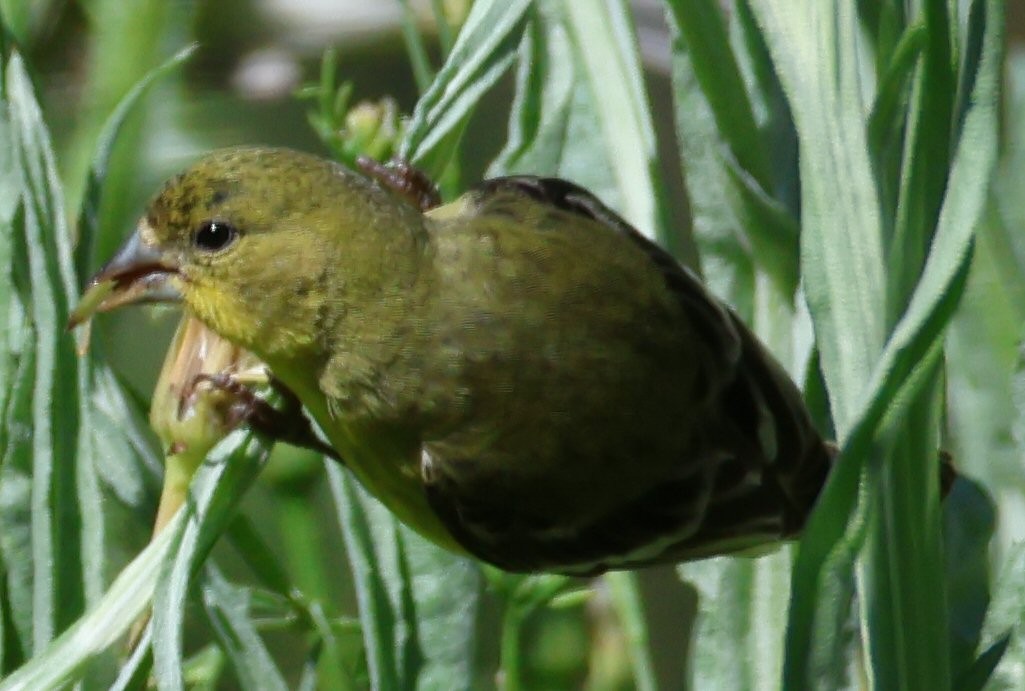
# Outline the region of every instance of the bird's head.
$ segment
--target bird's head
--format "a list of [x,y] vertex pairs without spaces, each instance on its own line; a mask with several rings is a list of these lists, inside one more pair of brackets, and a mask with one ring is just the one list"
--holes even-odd
[[125,244],[96,274],[71,318],[72,326],[96,313],[131,303],[180,301],[216,332],[264,357],[314,346],[325,325],[318,323],[327,301],[369,300],[418,244],[419,213],[369,181],[327,160],[285,149],[247,148],[215,151],[164,185]]

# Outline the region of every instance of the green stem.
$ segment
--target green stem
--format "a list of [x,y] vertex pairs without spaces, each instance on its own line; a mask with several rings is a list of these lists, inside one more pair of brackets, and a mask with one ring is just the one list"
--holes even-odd
[[324,600],[332,591],[324,566],[325,561],[319,538],[320,534],[318,518],[306,493],[294,493],[278,492],[275,496],[281,532],[288,537],[283,544],[286,560],[299,588],[310,600]]
[[455,40],[454,32],[448,21],[444,7],[443,0],[432,0],[431,3],[443,56],[447,57],[451,50]]
[[419,92],[423,94],[433,82],[434,74],[422,36],[417,24],[416,18],[408,0],[400,0],[403,10],[401,25],[402,34]]
[[[293,491],[280,491],[275,493],[279,519],[283,535],[290,536],[284,543],[286,560],[295,579],[295,584],[311,603],[310,613],[317,617],[320,604],[331,607],[327,602],[332,589],[324,567],[326,561],[318,538],[320,534],[320,523],[308,492]],[[323,688],[340,689],[350,689],[355,687],[339,652],[337,643],[331,635],[327,618],[321,613],[320,628],[324,646],[318,666],[318,678]]]
[[616,611],[621,621],[628,645],[635,683],[638,691],[657,691],[658,685],[651,653],[647,625],[644,615],[642,601],[635,574],[628,572],[612,572],[605,575]]
[[502,628],[501,649],[501,677],[500,690],[505,691],[519,691],[524,687],[522,681],[522,661],[521,640],[522,628],[525,613],[515,602],[507,601],[505,605]]

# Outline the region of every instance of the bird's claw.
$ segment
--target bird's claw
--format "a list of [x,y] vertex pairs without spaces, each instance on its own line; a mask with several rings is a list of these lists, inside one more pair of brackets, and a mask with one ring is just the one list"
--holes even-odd
[[388,189],[392,190],[419,210],[424,212],[439,206],[442,200],[437,187],[424,172],[402,159],[393,159],[387,163],[381,163],[365,155],[357,157],[357,165],[362,172]]
[[182,393],[179,415],[183,414],[197,394],[198,387],[204,384],[210,388],[225,393],[229,400],[225,412],[225,425],[232,430],[244,424],[273,440],[312,450],[342,462],[341,458],[335,450],[317,437],[308,418],[304,414],[298,397],[279,380],[272,378],[269,382],[282,397],[285,405],[280,409],[275,407],[259,396],[254,389],[230,372],[220,372],[215,374],[205,373],[197,374]]

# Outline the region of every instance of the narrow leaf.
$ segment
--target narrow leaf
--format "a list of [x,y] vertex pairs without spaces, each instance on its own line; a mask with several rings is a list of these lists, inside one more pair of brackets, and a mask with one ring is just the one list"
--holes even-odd
[[657,167],[655,137],[632,23],[626,3],[621,0],[573,0],[564,4],[574,48],[584,69],[582,76],[587,80],[598,119],[604,148],[615,163],[611,172],[621,198],[620,211],[626,219],[649,237],[665,238],[666,231],[658,201],[662,196],[661,186],[655,174]]
[[185,524],[181,513],[117,577],[101,600],[94,605],[85,615],[27,663],[0,683],[0,691],[33,691],[37,689],[60,688],[73,683],[89,660],[108,649],[122,638],[150,603],[157,577],[167,556],[176,548]]
[[183,632],[186,600],[191,581],[219,536],[223,533],[245,491],[255,479],[266,460],[268,449],[253,437],[233,434],[215,448],[208,460],[197,472],[190,485],[188,502],[182,507],[185,517],[181,539],[174,553],[165,563],[154,595],[153,608],[153,632],[154,670],[158,689],[183,689]]
[[78,220],[78,234],[74,260],[78,278],[84,279],[92,266],[95,239],[100,230],[99,214],[103,183],[107,175],[110,157],[117,138],[128,116],[154,83],[183,64],[197,48],[197,44],[192,44],[179,51],[163,63],[150,71],[127,92],[108,117],[100,130],[87,177],[84,194]]
[[648,632],[639,588],[635,574],[628,572],[613,572],[606,575],[605,579],[610,589],[615,609],[623,627],[631,660],[635,685],[638,691],[657,691],[658,685]]
[[716,128],[741,170],[748,175],[763,189],[770,189],[771,178],[766,148],[761,138],[747,90],[731,46],[721,8],[715,0],[671,0],[667,3],[669,14],[683,44],[677,49],[686,51],[690,59],[690,66],[715,120]]
[[1025,683],[1025,632],[1021,625],[1025,611],[1025,543],[1018,543],[1011,546],[1006,552],[1001,569],[994,582],[993,595],[983,632],[983,640],[987,651],[984,655],[986,668],[996,657],[999,662],[991,673],[991,678],[986,688],[1011,691],[1022,688]]
[[343,469],[331,464],[328,474],[352,568],[372,685],[379,690],[388,688],[433,690],[473,688],[472,660],[480,581],[478,570],[475,564],[435,546],[399,523],[387,509],[368,494]]
[[282,675],[257,631],[251,616],[250,605],[250,589],[233,585],[211,564],[205,568],[202,586],[203,604],[218,641],[234,668],[242,688],[284,691],[288,688]]
[[[401,688],[402,671],[396,653],[396,628],[400,626],[401,612],[395,612],[384,580],[378,570],[376,544],[364,503],[364,492],[344,470],[335,466],[328,466],[328,478],[339,514],[338,519],[343,532],[355,587],[372,687],[381,691]],[[392,530],[395,518],[382,507],[374,507],[375,517],[383,521]],[[382,548],[386,549],[390,546],[385,543]]]
[[563,178],[584,186],[613,208],[622,208],[622,199],[612,172],[613,165],[606,149],[594,145],[594,133],[601,128],[594,104],[595,94],[586,78],[580,56],[571,39],[564,6],[561,0],[538,2],[532,9],[517,58],[516,91],[510,114],[509,135],[505,146],[488,170],[488,176],[516,174],[547,175]]
[[478,639],[477,622],[480,603],[481,579],[480,568],[473,560],[455,555],[427,542],[403,526],[401,530],[403,548],[408,565],[409,585],[415,606],[415,622],[419,644],[423,658],[422,665],[416,680],[416,690],[421,691],[469,691],[475,687],[477,678],[474,671]]
[[795,119],[800,143],[802,217],[801,258],[805,294],[814,323],[822,367],[838,434],[844,439],[853,424],[869,378],[884,341],[883,320],[885,303],[880,208],[868,153],[862,100],[857,69],[859,63],[853,6],[849,3],[772,1],[751,5],[764,32]]
[[[79,489],[95,499],[95,480],[87,440],[80,430],[87,428],[88,410],[84,402],[88,377],[74,353],[73,344],[63,328],[75,290],[68,230],[63,218],[63,201],[51,144],[22,59],[16,52],[7,63],[6,80],[12,124],[16,132],[17,158],[23,173],[22,237],[16,239],[15,261],[28,269],[19,288],[33,334],[34,365],[31,418],[17,421],[32,428],[32,525],[33,647],[41,647],[82,612],[87,590],[98,594],[101,575],[98,562],[88,556],[102,554],[103,528],[97,517],[81,514]],[[84,553],[89,563],[82,563]]]
[[530,4],[529,0],[510,0],[506,2],[475,2],[452,50],[431,86],[418,102],[408,126],[399,156],[420,165],[432,177],[439,176],[454,152],[464,127],[478,100],[511,65],[522,31],[524,14]]
[[981,485],[961,476],[943,502],[945,568],[948,600],[950,611],[950,658],[953,677],[956,681],[976,664],[975,654],[980,642],[986,613],[990,603],[990,558],[991,542],[996,525],[996,508],[993,501]]
[[990,683],[996,669],[1003,658],[1011,641],[1012,633],[1007,633],[986,649],[964,673],[955,680],[955,687],[959,691],[981,691],[986,688],[992,688],[998,685]]

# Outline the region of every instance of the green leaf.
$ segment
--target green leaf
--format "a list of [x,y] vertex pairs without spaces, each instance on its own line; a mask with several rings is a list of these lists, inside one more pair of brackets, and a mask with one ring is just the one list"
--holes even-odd
[[[944,189],[954,180],[947,180],[950,168],[952,116],[956,92],[951,53],[951,31],[947,0],[925,0],[922,4],[925,33],[921,63],[913,83],[908,113],[907,129],[893,237],[888,249],[888,322],[892,323],[904,308],[921,271],[944,198]],[[973,71],[978,64],[970,61],[968,65]]]
[[926,31],[924,26],[915,24],[907,28],[894,49],[893,54],[879,85],[868,121],[868,139],[870,150],[877,167],[877,174],[882,181],[880,188],[884,203],[885,217],[889,218],[894,214],[897,201],[897,183],[902,153],[901,144],[904,133],[903,121],[906,116],[903,106],[906,102],[909,85],[914,75],[914,71],[926,41]]
[[0,556],[4,560],[5,600],[4,617],[10,623],[5,628],[5,648],[18,653],[6,662],[15,664],[23,657],[30,655],[33,648],[33,601],[31,438],[30,429],[26,421],[31,419],[32,376],[35,369],[34,351],[29,350],[21,355],[8,397],[4,428],[8,433],[4,448],[3,462],[0,466]]
[[636,687],[640,691],[657,691],[658,685],[647,625],[636,575],[629,572],[612,572],[605,575],[605,580],[609,587],[616,611],[621,621],[627,641]]
[[680,147],[680,158],[686,183],[695,240],[700,251],[700,268],[712,292],[728,300],[737,312],[748,322],[753,314],[754,268],[749,247],[743,236],[743,224],[730,191],[734,188],[727,162],[729,157],[723,155],[726,146],[708,99],[698,78],[690,45],[684,41],[678,17],[683,7],[672,7],[668,17],[672,40],[672,91],[675,131]]
[[451,52],[455,40],[449,18],[449,11],[446,7],[444,0],[431,0],[431,7],[440,46],[443,56],[447,56]]
[[[11,323],[13,307],[11,303],[15,300],[12,271],[14,223],[21,200],[21,175],[15,155],[16,151],[15,133],[11,122],[8,102],[4,99],[0,104],[0,325],[8,328],[0,328],[0,410],[4,410],[11,388],[13,371],[17,365],[10,331],[19,328]],[[6,435],[0,432],[0,441]]]
[[567,136],[567,121],[574,101],[575,65],[561,7],[557,2],[538,2],[528,13],[528,20],[518,49],[514,98],[510,112],[509,131],[504,147],[489,168],[488,177],[513,173],[557,174]]
[[473,109],[480,98],[504,73],[511,65],[522,33],[524,15],[530,4],[530,0],[502,0],[489,2],[475,2],[450,54],[429,88],[419,100],[409,123],[399,156],[422,167],[430,177],[439,177],[451,158]]
[[286,691],[288,687],[282,675],[257,631],[251,613],[251,589],[229,583],[215,567],[207,565],[201,585],[204,606],[220,646],[232,664],[242,688]]
[[869,466],[870,498],[874,510],[867,535],[866,548],[859,566],[862,621],[866,627],[870,674],[879,687],[949,689],[951,681],[948,611],[945,603],[944,568],[941,542],[939,468],[935,454],[938,447],[940,362],[936,362],[921,375],[928,381],[900,412],[900,423],[880,436],[879,446],[885,449],[884,466]]
[[1025,294],[1019,288],[1025,284],[1025,276],[1014,252],[1014,235],[997,213],[995,201],[991,196],[986,222],[979,227],[972,268],[962,305],[952,321],[947,337],[948,360],[958,366],[949,368],[948,379],[952,452],[959,469],[989,487],[1022,486],[1020,439],[1015,437],[1016,413],[1024,407],[1015,400],[1015,383],[1021,379],[1019,348],[1025,316]]
[[753,179],[756,186],[766,190],[772,188],[768,153],[757,124],[745,83],[733,51],[719,4],[713,0],[670,0],[666,3],[673,26],[678,32],[676,50],[688,54],[689,66],[705,98],[719,136],[741,170]]
[[[410,670],[405,666],[407,651],[408,631],[402,630],[405,603],[400,594],[398,603],[392,602],[387,583],[380,571],[383,565],[378,550],[394,551],[395,544],[396,519],[382,506],[372,501],[369,497],[344,470],[334,466],[328,466],[328,477],[339,513],[338,520],[344,534],[351,572],[355,586],[372,687],[384,691],[403,688],[402,683],[410,680],[405,676]],[[384,530],[392,534],[381,537]]]
[[992,688],[997,685],[989,683],[997,666],[1001,662],[1011,640],[1011,633],[1006,633],[982,653],[969,668],[956,678],[954,686],[959,691],[981,691],[985,688]]
[[996,525],[996,508],[991,498],[981,485],[962,476],[955,483],[943,504],[944,547],[947,594],[950,612],[950,656],[952,676],[955,680],[965,675],[976,664],[975,653],[978,647],[987,609],[990,602],[990,558],[991,542]]
[[603,147],[614,164],[610,171],[620,198],[618,209],[626,220],[647,236],[667,241],[663,210],[660,205],[663,194],[657,173],[657,157],[654,129],[644,85],[641,66],[628,5],[621,0],[572,0],[564,3],[568,29],[577,58],[583,69],[580,75],[586,82],[590,92],[592,107],[597,116]]
[[[692,635],[689,670],[691,674],[690,689],[714,688],[723,690],[776,689],[781,675],[783,658],[778,636],[786,621],[786,596],[789,590],[789,549],[783,548],[778,553],[756,559],[725,557],[684,564],[677,567],[680,577],[694,586],[698,595],[698,610]],[[841,666],[834,670],[835,689],[845,685],[845,668]]]
[[[870,589],[863,597],[880,618],[878,622],[869,621],[870,648],[877,685],[897,685],[903,688],[944,688],[950,685],[946,611],[934,605],[945,597],[944,585],[938,576],[941,571],[937,485],[931,453],[938,440],[927,431],[937,428],[938,402],[921,399],[903,414],[905,430],[883,471],[881,500],[884,512],[876,544],[886,541],[866,565],[885,579],[876,596]],[[930,310],[948,299],[955,283],[961,291],[974,229],[981,217],[997,149],[996,105],[1001,47],[999,9],[990,6],[986,40],[973,46],[983,57],[966,59],[965,64],[979,70],[969,81],[973,86],[972,106],[966,116],[947,181],[946,171],[938,177],[935,167],[946,163],[932,154],[913,159],[926,162],[927,169],[905,165],[905,185],[898,207],[897,243],[909,250],[918,241],[930,247],[925,269],[911,297],[911,307],[896,328],[882,363],[916,319],[915,307]],[[946,149],[944,138],[951,135],[950,127],[924,125],[914,146],[929,149]],[[920,118],[949,117],[949,103],[934,95],[922,98]],[[915,338],[940,339],[949,317],[927,326],[929,318],[923,314]],[[929,31],[943,31],[943,48],[935,48],[931,38],[925,61],[933,48],[946,57],[946,24],[941,16]],[[944,66],[938,66],[933,88],[944,86]],[[935,233],[931,232],[933,207],[939,208]],[[900,217],[904,203],[915,207]],[[900,299],[900,285],[890,294]],[[899,283],[907,274],[894,274]],[[920,174],[923,180],[907,180]]]
[[215,448],[208,459],[197,472],[190,485],[188,498],[182,509],[185,517],[180,540],[164,565],[153,598],[153,633],[154,672],[158,689],[183,689],[183,632],[186,601],[192,579],[204,562],[212,546],[225,530],[245,492],[255,479],[266,461],[268,450],[265,444],[248,435],[233,434]]
[[[811,651],[812,640],[827,646],[844,617],[825,616],[826,626],[815,627],[816,608],[839,601],[823,589],[849,566],[857,549],[863,516],[852,514],[860,467],[872,446],[871,440],[882,418],[899,419],[929,371],[923,364],[938,357],[941,336],[960,295],[968,267],[971,233],[980,212],[995,149],[995,101],[1000,29],[996,11],[989,14],[991,19],[963,135],[956,147],[949,183],[928,259],[909,306],[880,356],[875,354],[883,307],[879,286],[879,229],[869,171],[863,153],[861,107],[851,70],[856,63],[846,10],[838,6],[835,24],[830,7],[773,3],[758,7],[759,19],[769,35],[802,138],[802,177],[805,203],[802,265],[837,430],[848,441],[807,529],[796,566],[788,641],[787,684],[814,683],[815,671],[836,658]],[[801,58],[822,45],[789,28],[814,25],[828,46],[840,38],[841,53],[811,61]],[[904,669],[930,669],[927,658],[944,654],[923,645],[903,653],[921,656]],[[835,253],[848,242],[843,259]],[[860,196],[865,204],[852,204]]]
[[[10,430],[33,429],[33,436],[11,438],[4,445],[3,516],[0,520],[0,542],[22,554],[17,571],[7,571],[11,592],[16,594],[12,614],[26,651],[37,650],[102,596],[107,569],[105,512],[94,508],[103,506],[101,475],[123,501],[138,507],[148,497],[140,480],[139,454],[155,469],[156,462],[134,409],[127,403],[106,366],[75,355],[74,345],[65,328],[69,306],[76,297],[78,280],[73,266],[70,233],[64,220],[64,204],[48,133],[32,92],[32,85],[19,55],[13,54],[7,66],[4,133],[12,138],[11,152],[20,168],[21,212],[13,217],[8,211],[10,187],[0,189],[0,222],[17,225],[19,234],[7,264],[14,263],[14,280],[19,292],[15,303],[7,293],[2,300],[11,321],[3,351],[5,362],[10,348],[15,348],[22,363],[16,386],[8,388],[20,398],[14,406],[5,406]],[[99,146],[91,181],[95,193],[105,172],[107,153],[134,96],[123,103],[108,126]],[[32,492],[18,497],[18,490],[31,477]],[[4,172],[0,182],[12,181]]]
[[408,565],[417,633],[423,661],[415,683],[418,691],[443,691],[475,688],[474,663],[478,638],[477,621],[480,604],[481,575],[478,565],[472,560],[454,555],[429,543],[403,527],[401,531],[403,548]]
[[0,682],[0,691],[33,691],[37,689],[60,688],[73,683],[89,661],[119,641],[149,605],[157,578],[168,555],[173,552],[180,539],[184,524],[184,514],[179,514],[118,576],[104,595],[88,612],[23,666]]
[[607,150],[594,144],[594,133],[601,128],[594,107],[595,95],[584,75],[584,68],[569,34],[564,4],[561,0],[537,2],[531,12],[517,58],[515,95],[510,114],[509,136],[503,149],[489,167],[487,177],[515,174],[546,175],[568,179],[587,188],[612,207],[620,208],[623,201],[611,172],[612,166]]
[[345,539],[353,574],[372,684],[375,689],[470,689],[474,680],[470,663],[473,658],[475,624],[480,585],[476,565],[428,542],[400,524],[395,517],[336,465],[328,465],[328,477],[339,512],[339,523]]
[[841,439],[849,433],[884,341],[885,282],[879,202],[867,149],[862,98],[858,72],[857,21],[851,4],[840,2],[795,3],[788,0],[772,0],[751,6],[765,35],[793,114],[799,138],[802,210],[801,261],[805,295],[813,319],[823,373],[827,384],[834,423]]
[[97,516],[80,512],[80,501],[97,500],[97,486],[88,440],[81,430],[88,429],[88,374],[74,353],[73,344],[64,329],[75,286],[68,230],[63,218],[63,201],[49,136],[34,96],[32,85],[20,55],[14,52],[8,62],[5,81],[18,163],[23,172],[22,209],[12,257],[15,282],[31,334],[20,356],[25,359],[28,348],[32,351],[31,406],[27,416],[7,422],[33,430],[31,438],[6,449],[4,463],[23,468],[31,479],[31,561],[32,640],[29,649],[39,649],[81,613],[86,597],[100,593],[103,527]]
[[980,58],[972,63],[979,65],[968,107],[963,116],[963,124],[955,147],[948,181],[930,251],[906,311],[894,330],[873,380],[878,382],[901,351],[912,346],[916,338],[921,336],[953,285],[959,281],[964,269],[965,260],[971,249],[974,231],[982,215],[997,154],[997,135],[1000,71],[1002,60],[1003,23],[999,0],[976,0],[985,4],[985,40],[980,46]]
[[982,638],[987,647],[980,659],[991,663],[994,656],[1000,660],[986,688],[1010,691],[1022,688],[1025,683],[1025,631],[1021,625],[1025,614],[1025,543],[1016,543],[1006,552],[1001,569],[995,580]]
[[121,502],[132,508],[150,508],[163,471],[163,459],[155,450],[151,432],[145,414],[136,401],[130,399],[108,364],[94,360],[91,405],[93,409],[91,434],[95,445],[97,473],[104,486],[110,489]]
[[147,625],[136,646],[120,669],[117,677],[111,685],[109,691],[144,691],[147,687],[150,674],[152,670],[152,627]]
[[[804,531],[794,568],[787,634],[787,658],[785,666],[785,683],[797,686],[819,680],[827,689],[837,666],[843,664],[844,656],[837,633],[846,621],[853,589],[853,566],[864,538],[867,516],[866,506],[855,504],[863,465],[874,449],[872,438],[887,420],[901,419],[910,399],[920,390],[940,355],[942,328],[949,320],[961,294],[969,263],[967,255],[948,293],[944,295],[907,350],[888,350],[886,376],[872,389],[876,391],[865,414],[849,436]],[[899,360],[899,366],[894,366],[890,360]]]
[[[750,5],[773,59],[795,123],[800,150],[801,265],[805,296],[814,325],[820,365],[826,382],[834,425],[842,438],[849,432],[866,383],[883,342],[884,276],[879,206],[865,139],[864,110],[859,82],[856,24],[852,6],[844,3],[793,3],[780,0]],[[848,619],[853,587],[852,565],[858,548],[859,520],[852,519],[850,538],[838,544],[851,512],[858,481],[858,466],[846,467],[841,457],[818,503],[819,526],[813,517],[806,528],[792,580],[792,599],[786,648],[785,684],[794,688],[830,687],[846,664],[845,638],[840,634]],[[831,522],[838,503],[844,503],[841,521]]]
[[725,168],[730,183],[728,191],[739,222],[751,247],[751,252],[762,269],[774,280],[778,292],[789,299],[797,292],[799,278],[798,257],[799,226],[797,221],[783,204],[770,196],[748,175],[737,167],[733,161],[725,161]]
[[418,89],[421,93],[425,92],[433,80],[435,75],[431,65],[422,34],[419,28],[417,15],[410,4],[409,0],[398,0],[402,8],[401,28],[408,58],[411,64]]
[[[662,241],[675,241],[663,233],[661,187],[653,172],[656,165],[654,137],[631,23],[623,5],[614,0],[577,3],[549,0],[535,4],[519,50],[515,99],[510,113],[509,136],[505,146],[489,169],[489,176],[517,173],[563,177],[589,189],[651,237],[660,232]],[[594,146],[594,131],[603,132],[603,146]]]
[[192,44],[180,50],[162,64],[150,71],[125,94],[108,117],[99,132],[87,176],[78,222],[78,234],[75,252],[75,266],[79,278],[85,278],[94,264],[95,239],[100,231],[100,212],[103,183],[106,179],[112,150],[126,119],[155,82],[175,70],[191,57],[199,44]]

